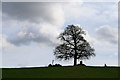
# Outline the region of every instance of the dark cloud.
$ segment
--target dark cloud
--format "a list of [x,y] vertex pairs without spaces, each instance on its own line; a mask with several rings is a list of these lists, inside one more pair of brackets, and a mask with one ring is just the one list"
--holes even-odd
[[35,42],[49,45],[55,45],[55,43],[54,43],[50,40],[48,36],[47,36],[42,33],[41,33],[36,29],[32,27],[28,27],[30,28],[26,28],[28,29],[24,31],[25,30],[21,30],[21,31],[17,33],[17,35],[7,39],[9,42],[17,46],[25,45],[29,45],[31,42]]
[[23,20],[27,20],[31,22],[35,22],[39,23],[44,21],[47,22],[53,23],[57,20],[56,19],[54,16],[54,11],[56,10],[57,12],[57,8],[53,5],[57,5],[55,4],[48,3],[34,2],[3,2],[2,6],[3,10],[3,14],[4,14],[10,18],[23,21]]
[[96,30],[96,37],[99,41],[106,42],[113,44],[117,44],[118,42],[118,36],[117,38],[118,33],[117,29],[113,28],[109,26],[105,25],[106,26],[102,26]]

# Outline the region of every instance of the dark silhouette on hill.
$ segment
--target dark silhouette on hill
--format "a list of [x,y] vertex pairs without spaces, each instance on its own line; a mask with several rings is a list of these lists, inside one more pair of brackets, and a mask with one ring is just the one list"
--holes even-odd
[[49,64],[48,67],[60,67],[63,66],[59,64],[51,65],[53,64]]
[[58,45],[55,49],[54,51],[54,55],[55,55],[57,59],[61,59],[68,60],[72,58],[74,58],[74,66],[77,65],[77,60],[80,59],[78,60],[88,59],[92,56],[95,56],[94,49],[94,48],[90,46],[89,42],[86,41],[88,40],[85,40],[83,35],[87,34],[86,33],[81,27],[73,25],[67,25],[69,26],[65,28],[64,32],[61,33],[58,38],[59,39],[62,41],[62,44]]
[[82,61],[79,62],[81,63],[77,65],[80,66],[86,66],[85,63],[84,65]]

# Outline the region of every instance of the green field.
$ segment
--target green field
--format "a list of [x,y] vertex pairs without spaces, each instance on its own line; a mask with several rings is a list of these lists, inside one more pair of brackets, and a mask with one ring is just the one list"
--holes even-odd
[[2,69],[2,74],[3,78],[118,78],[118,74],[119,70],[118,69],[120,68],[116,67],[90,67],[80,66],[76,66],[72,67],[72,66],[67,67],[63,66],[65,67],[47,67],[31,68],[6,68]]

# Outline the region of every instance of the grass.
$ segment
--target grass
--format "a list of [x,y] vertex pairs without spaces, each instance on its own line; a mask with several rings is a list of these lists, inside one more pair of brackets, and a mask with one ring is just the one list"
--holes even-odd
[[118,69],[120,69],[120,68],[116,67],[93,67],[77,66],[69,66],[65,67],[66,66],[62,67],[47,67],[31,68],[3,68],[2,70],[2,74],[3,78],[118,78]]

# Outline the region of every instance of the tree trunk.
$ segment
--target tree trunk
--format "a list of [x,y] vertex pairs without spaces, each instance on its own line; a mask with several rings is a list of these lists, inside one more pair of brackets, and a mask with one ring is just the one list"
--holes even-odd
[[75,56],[74,58],[74,66],[78,65],[77,64],[77,60]]
[[73,36],[75,48],[74,47],[75,52],[74,59],[74,66],[78,65],[77,64],[77,50],[76,52],[77,48],[76,38],[77,34],[76,36],[76,31],[74,29],[74,36]]
[[74,66],[78,65],[77,64],[77,53],[75,48],[75,50],[74,61]]

